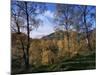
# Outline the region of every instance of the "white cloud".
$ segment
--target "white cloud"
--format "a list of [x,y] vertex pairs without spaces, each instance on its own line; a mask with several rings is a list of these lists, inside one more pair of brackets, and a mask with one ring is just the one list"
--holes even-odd
[[53,12],[49,10],[48,10],[44,12],[44,16],[46,16],[48,18],[54,19],[54,12]]
[[36,17],[37,19],[41,19],[43,21],[43,25],[40,25],[38,29],[37,30],[33,30],[31,33],[31,37],[34,38],[40,38],[44,36],[49,35],[49,34],[54,32],[54,25],[53,21],[54,15],[53,17],[54,13],[55,12],[51,12],[50,10],[46,11],[45,10],[44,14],[41,14]]
[[41,26],[36,30],[34,30],[32,31],[31,36],[33,38],[40,38],[44,36],[49,35],[49,34],[54,32],[53,29],[54,28],[50,25],[46,25],[46,24],[42,26]]

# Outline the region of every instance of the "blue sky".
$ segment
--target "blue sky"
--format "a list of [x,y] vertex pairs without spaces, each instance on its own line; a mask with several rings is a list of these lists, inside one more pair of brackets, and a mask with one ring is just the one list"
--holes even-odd
[[[38,15],[37,18],[42,20],[43,21],[43,25],[39,26],[40,27],[36,30],[33,30],[31,33],[31,37],[34,38],[40,38],[44,36],[49,35],[49,34],[54,32],[54,28],[56,25],[56,23],[54,21],[56,8],[56,4],[48,4],[47,2],[46,7],[47,5],[47,10],[42,14]],[[93,28],[95,28],[96,27],[94,22],[93,24]],[[95,10],[92,10],[93,13]],[[89,7],[91,7],[90,5]]]
[[[57,24],[56,24],[54,20],[55,18],[56,4],[52,3],[46,3],[47,10],[42,13],[44,14],[39,14],[35,17],[38,19],[41,19],[43,22],[43,24],[39,26],[35,31],[35,29],[31,31],[33,32],[30,33],[31,38],[40,38],[44,36],[49,35],[49,34],[54,32],[54,29]],[[94,28],[97,27],[95,25],[95,21],[93,24]],[[91,11],[93,12],[96,10]],[[89,9],[91,7],[90,5]],[[38,13],[38,8],[37,11]],[[73,4],[73,6],[74,6],[74,5]],[[14,6],[14,8],[15,8],[15,7]],[[89,20],[90,20],[90,19],[89,18]]]
[[43,14],[39,14],[37,17],[37,18],[42,20],[43,22],[43,24],[39,26],[40,27],[36,30],[33,30],[31,33],[31,37],[34,38],[40,38],[54,32],[54,28],[55,24],[54,19],[55,8],[55,4],[46,4],[47,9]]

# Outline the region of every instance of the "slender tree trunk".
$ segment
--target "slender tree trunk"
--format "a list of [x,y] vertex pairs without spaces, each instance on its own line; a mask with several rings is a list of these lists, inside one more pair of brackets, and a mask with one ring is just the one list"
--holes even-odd
[[68,29],[66,26],[66,31],[65,35],[67,35],[67,39],[66,37],[67,41],[67,48],[69,53],[68,56],[70,56],[70,41]]
[[85,5],[84,14],[84,20],[85,30],[86,28],[85,33],[86,31],[86,36],[88,47],[91,51],[92,49],[90,43],[89,32],[88,27],[86,23],[86,11],[87,7]]
[[67,35],[68,47],[69,52],[70,51],[70,47],[69,36],[69,32],[67,30]]
[[27,26],[27,43],[26,56],[26,68],[29,68],[29,53],[30,41],[30,36],[29,23],[29,16],[28,11],[27,7],[28,9],[27,2],[25,2],[26,10],[26,14]]
[[20,27],[16,18],[18,17],[15,15],[15,18],[14,18],[16,22],[15,21],[17,29],[17,33],[20,34],[21,32],[20,31]]
[[[65,27],[67,36],[68,46],[67,44],[68,47],[69,52],[70,50],[70,45],[69,38],[68,25],[67,21],[68,19],[68,7],[67,9],[67,13],[65,13],[64,11],[65,20],[66,18],[66,23]],[[66,15],[67,14],[67,17]]]
[[17,22],[16,24],[18,31],[17,30],[18,34],[22,33],[20,32],[20,28]]
[[23,55],[24,63],[26,63],[26,55],[25,51],[24,44],[21,38],[20,37],[21,46],[22,44]]
[[80,26],[78,24],[76,27],[77,35],[76,39],[77,37],[77,43],[80,47]]

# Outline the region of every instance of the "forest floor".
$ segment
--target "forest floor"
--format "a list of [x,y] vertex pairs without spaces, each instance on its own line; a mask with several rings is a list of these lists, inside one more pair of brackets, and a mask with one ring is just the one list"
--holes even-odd
[[71,59],[63,59],[60,63],[56,64],[58,63],[55,64],[43,65],[37,67],[31,66],[30,69],[27,70],[23,69],[16,69],[12,71],[12,73],[13,75],[18,74],[33,73],[38,73],[51,72],[66,71],[82,70],[84,70],[96,69],[96,56],[94,52],[93,54],[85,56],[76,56]]

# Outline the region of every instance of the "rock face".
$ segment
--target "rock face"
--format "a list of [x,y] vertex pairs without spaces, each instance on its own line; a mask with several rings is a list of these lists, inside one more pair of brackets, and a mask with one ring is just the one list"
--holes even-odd
[[29,58],[30,62],[29,60],[30,64],[35,64],[33,65],[37,64],[40,64],[41,62],[41,54],[42,50],[40,44],[41,46],[41,44],[40,40],[36,39],[32,40],[30,47],[29,54],[30,55]]
[[55,62],[55,58],[56,58],[54,53],[50,50],[43,50],[42,57],[42,64],[53,64]]
[[12,55],[12,59],[14,57],[21,57],[22,59],[23,54],[22,45],[21,44],[21,40],[24,44],[25,46],[26,43],[27,35],[23,33],[17,34],[19,33],[12,33],[11,36],[11,48],[12,52],[11,50]]
[[[86,54],[87,52],[89,53],[87,46],[86,41],[83,37],[84,36],[81,36],[82,38],[81,37],[79,42],[77,39],[77,35],[79,35],[75,32],[70,32],[70,38],[69,43],[70,49],[68,49],[68,42],[67,37],[66,35],[62,35],[64,36],[60,38],[62,39],[59,38],[55,38],[53,34],[52,35],[52,40],[51,38],[50,40],[51,34],[49,38],[49,36],[45,37],[45,40],[44,38],[38,39],[31,39],[31,43],[29,51],[29,60],[30,64],[34,65],[39,64],[52,64],[58,62],[60,57],[72,57],[80,53],[83,54],[81,53]],[[16,55],[21,57],[23,56],[23,52],[21,48],[20,39],[19,41],[20,36],[18,35],[17,34],[13,34],[12,37],[12,57],[15,57]],[[92,31],[90,37],[91,37],[90,40],[92,48],[95,49],[96,40],[95,39],[95,31]],[[23,34],[22,36],[21,34],[22,39],[23,37],[22,41],[24,42],[24,44],[26,43],[25,39],[27,39],[27,36]],[[60,36],[59,34],[58,36]]]
[[50,43],[52,46],[53,41],[52,43],[51,40],[39,40],[39,38],[36,42],[36,40],[34,41],[33,39],[33,41],[30,48],[30,63],[33,64],[50,64],[55,63],[56,55],[51,49],[50,51]]

